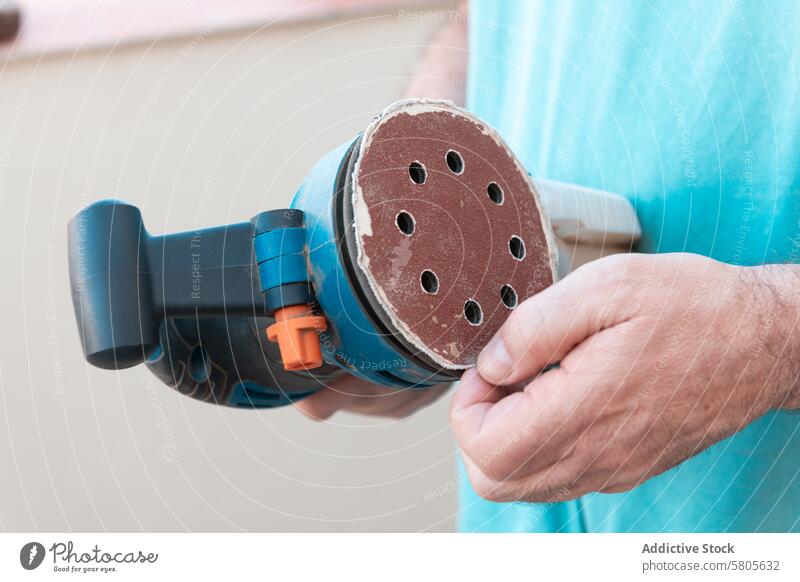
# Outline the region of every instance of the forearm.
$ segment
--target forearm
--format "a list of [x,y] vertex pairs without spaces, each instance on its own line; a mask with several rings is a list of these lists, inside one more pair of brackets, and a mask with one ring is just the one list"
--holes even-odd
[[404,92],[404,97],[424,97],[450,100],[459,105],[464,105],[468,55],[467,28],[467,2],[462,2],[457,9],[446,13],[449,19],[437,31],[426,48],[419,62],[415,66],[413,75]]

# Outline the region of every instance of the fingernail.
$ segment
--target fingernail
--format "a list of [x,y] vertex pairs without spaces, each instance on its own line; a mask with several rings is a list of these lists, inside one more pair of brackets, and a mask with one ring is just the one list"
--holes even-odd
[[500,382],[511,372],[512,366],[512,361],[501,337],[495,336],[485,347],[480,354],[478,360],[478,370],[482,377],[489,382],[496,383]]

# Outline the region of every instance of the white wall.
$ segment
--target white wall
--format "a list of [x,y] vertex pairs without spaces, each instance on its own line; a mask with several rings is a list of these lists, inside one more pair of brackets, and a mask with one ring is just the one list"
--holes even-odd
[[[429,37],[437,21],[398,19],[396,15],[351,21],[339,20],[161,42],[157,44],[9,62],[0,71],[0,401],[0,530],[284,531],[451,530],[454,518],[454,449],[447,425],[447,399],[405,421],[372,421],[343,414],[327,424],[315,424],[290,409],[261,412],[227,409],[186,399],[156,381],[142,368],[113,373],[87,367],[82,358],[70,303],[65,246],[65,222],[81,207],[99,198],[118,197],[141,206],[150,232],[175,231],[246,219],[258,211],[286,204],[308,169],[324,153],[356,134],[378,110],[399,96],[422,43]],[[178,457],[168,463],[164,451]]]

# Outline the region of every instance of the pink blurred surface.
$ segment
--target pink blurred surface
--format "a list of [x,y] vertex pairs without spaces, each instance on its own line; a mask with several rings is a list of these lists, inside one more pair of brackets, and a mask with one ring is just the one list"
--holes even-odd
[[0,46],[0,55],[15,57],[33,56],[47,52],[62,52],[135,43],[149,43],[161,38],[239,29],[264,27],[343,16],[366,14],[395,13],[399,10],[424,8],[426,3],[420,0],[190,0],[19,0],[23,15],[22,29],[14,42]]

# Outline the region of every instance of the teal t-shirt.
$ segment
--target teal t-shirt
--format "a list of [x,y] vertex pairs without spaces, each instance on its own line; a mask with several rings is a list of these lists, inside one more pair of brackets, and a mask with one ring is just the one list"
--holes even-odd
[[[576,183],[623,194],[632,199],[643,227],[643,252],[689,251],[738,265],[800,261],[800,34],[800,1],[721,1],[687,2],[626,0],[518,1],[470,0],[470,60],[467,84],[467,107],[500,131],[534,176]],[[627,493],[587,495],[579,500],[544,504],[497,504],[480,499],[462,478],[461,530],[470,531],[800,531],[800,415],[781,412],[768,415],[688,461]]]

